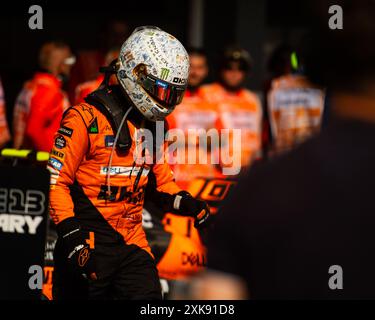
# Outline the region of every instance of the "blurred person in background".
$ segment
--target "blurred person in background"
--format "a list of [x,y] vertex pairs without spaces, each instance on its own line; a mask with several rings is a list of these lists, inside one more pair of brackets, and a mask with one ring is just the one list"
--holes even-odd
[[68,85],[68,93],[70,101],[75,101],[76,95],[76,89],[78,85],[88,81],[95,80],[98,76],[98,71],[101,66],[105,65],[106,57],[109,51],[110,51],[114,48],[120,48],[122,44],[129,35],[129,27],[127,22],[121,19],[113,19],[105,23],[104,28],[98,32],[97,42],[95,44],[96,48],[88,48],[77,51],[77,61],[72,70]]
[[63,84],[67,81],[72,66],[75,60],[68,45],[62,42],[53,41],[44,44],[41,48],[39,54],[39,64],[40,70],[36,72],[33,78],[25,83],[15,102],[13,121],[14,148],[23,148],[49,152],[53,144],[53,137],[59,126],[63,113],[69,106],[69,102],[66,94],[62,89]]
[[[84,98],[90,93],[97,89],[103,81],[104,80],[104,76],[101,72],[97,77],[96,79],[79,84],[76,89],[75,100],[75,104],[78,104],[84,102]],[[105,66],[109,65],[112,61],[118,58],[119,52],[119,48],[112,48],[107,54],[105,58],[104,64]],[[110,81],[115,82],[116,80],[113,76]]]
[[263,120],[268,122],[264,129],[269,127],[271,134],[268,143],[267,153],[273,155],[288,151],[320,131],[322,117],[324,106],[324,93],[322,89],[315,85],[311,84],[306,77],[302,74],[303,66],[295,50],[287,46],[282,46],[276,49],[275,54],[271,57],[270,66],[274,72],[275,77],[271,80],[266,100],[266,111]]
[[215,229],[210,234],[208,249],[208,263],[211,270],[198,282],[200,290],[194,297],[200,299],[208,298],[219,299],[226,297],[264,299],[375,299],[375,258],[373,254],[375,247],[375,205],[374,201],[375,161],[375,70],[373,36],[375,32],[375,3],[371,1],[343,1],[336,2],[344,8],[345,15],[344,30],[329,30],[327,23],[327,1],[315,1],[318,11],[315,22],[319,23],[305,43],[305,63],[306,73],[314,83],[331,90],[331,119],[318,135],[289,152],[252,168],[232,193],[216,220]]
[[[184,151],[184,159],[176,164],[171,165],[176,182],[179,187],[190,192],[193,196],[197,195],[196,185],[197,179],[203,177],[208,179],[217,176],[219,172],[214,164],[210,164],[210,150],[201,148],[197,137],[189,140],[189,134],[188,130],[201,129],[206,131],[215,127],[217,119],[217,112],[213,105],[205,101],[201,93],[201,87],[208,75],[209,70],[207,56],[203,49],[195,48],[188,48],[190,67],[186,92],[182,101],[167,118],[168,126],[170,130],[176,129],[181,131],[185,138],[179,146]],[[158,262],[157,266],[160,277],[170,281],[180,281],[187,280],[192,276],[204,269],[206,262],[206,251],[201,239],[199,230],[194,228],[194,218],[167,213],[161,219],[164,231],[171,235],[164,254]],[[197,157],[200,152],[204,152],[208,159],[208,163],[199,163],[198,156],[195,163],[188,163],[188,152],[189,144],[196,152]],[[157,216],[157,208],[147,203],[146,207],[155,220]],[[148,233],[154,233],[158,230],[149,229]]]
[[207,77],[209,72],[208,60],[206,52],[202,49],[196,48],[188,48],[187,51],[189,55],[190,62],[190,66],[187,90],[184,97],[185,99],[192,96],[196,96],[200,94],[200,89]]
[[[185,149],[185,157],[183,163],[178,163],[172,166],[177,183],[183,188],[189,188],[190,183],[196,178],[200,176],[209,177],[213,177],[217,175],[217,165],[211,164],[210,159],[211,153],[210,148],[201,148],[198,137],[189,139],[188,130],[201,129],[207,131],[212,128],[215,128],[218,119],[218,115],[215,104],[208,102],[204,97],[202,90],[202,86],[208,74],[208,65],[207,56],[203,50],[192,48],[188,50],[190,62],[190,67],[187,90],[182,102],[171,115],[167,117],[169,129],[177,129],[182,130],[185,136],[185,145],[180,147]],[[194,148],[196,148],[197,162],[190,164],[188,162],[188,153],[189,143],[192,143]],[[207,163],[198,163],[199,152],[206,152],[207,159]]]
[[0,149],[4,147],[9,141],[10,139],[10,135],[6,117],[6,112],[4,95],[3,86],[2,88],[1,78],[0,80]]
[[230,154],[237,154],[241,159],[241,168],[246,168],[260,155],[261,147],[261,129],[262,113],[261,104],[257,95],[244,87],[245,81],[251,71],[252,64],[252,60],[249,53],[245,50],[241,48],[230,48],[225,51],[221,58],[218,70],[219,78],[217,82],[202,87],[202,93],[204,98],[207,102],[215,104],[218,115],[216,127],[220,133],[222,129],[237,129],[241,130],[241,146],[234,145],[231,134],[228,139],[221,140],[221,147],[225,144],[229,144]]
[[271,147],[272,141],[272,134],[271,129],[270,118],[268,112],[268,105],[267,100],[268,94],[271,88],[272,81],[277,78],[281,77],[284,75],[291,74],[293,71],[292,61],[291,56],[293,52],[293,47],[285,43],[279,45],[272,51],[267,64],[267,68],[269,75],[266,79],[264,83],[263,94],[263,102],[264,100],[263,108],[262,131],[262,159],[265,160],[268,158],[269,151]]

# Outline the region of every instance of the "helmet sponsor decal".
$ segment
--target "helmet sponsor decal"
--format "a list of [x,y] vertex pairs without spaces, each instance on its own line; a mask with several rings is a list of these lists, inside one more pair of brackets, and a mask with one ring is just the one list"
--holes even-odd
[[163,68],[161,69],[161,73],[160,77],[162,80],[166,80],[168,78],[170,71],[168,68]]
[[187,81],[187,79],[180,78],[178,77],[174,77],[172,81],[173,83],[182,84],[180,85],[185,85]]

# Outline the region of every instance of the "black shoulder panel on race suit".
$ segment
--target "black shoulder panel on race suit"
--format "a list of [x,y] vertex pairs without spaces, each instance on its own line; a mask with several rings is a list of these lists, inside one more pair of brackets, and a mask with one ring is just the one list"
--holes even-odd
[[[106,87],[100,87],[96,90],[89,94],[85,99],[86,102],[96,107],[100,111],[104,114],[110,123],[115,133],[117,133],[119,127],[126,111],[129,109],[130,105],[121,90],[118,86],[110,86]],[[127,123],[125,122],[119,135],[119,138],[117,144],[117,148],[121,151],[125,152],[128,151],[132,144],[132,140]],[[124,102],[120,100],[120,97],[123,97]]]

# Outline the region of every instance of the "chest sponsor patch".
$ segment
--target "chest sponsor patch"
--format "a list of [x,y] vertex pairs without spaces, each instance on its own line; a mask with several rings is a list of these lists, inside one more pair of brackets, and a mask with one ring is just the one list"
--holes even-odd
[[109,132],[107,133],[112,132],[112,129],[110,125],[106,125],[104,129],[104,132]]
[[60,161],[54,158],[50,158],[49,162],[49,166],[50,165],[55,169],[59,171],[62,169],[63,165]]
[[58,135],[60,136],[57,136],[54,143],[55,147],[59,149],[63,149],[66,145],[66,141],[64,137],[62,135]]
[[65,136],[71,137],[73,133],[73,129],[63,126],[59,128],[58,133],[59,133]]
[[106,135],[105,138],[105,147],[113,147],[115,137],[112,135]]
[[[126,167],[119,166],[115,166],[110,168],[110,175],[118,175],[137,176],[141,169],[141,167],[130,167],[132,166]],[[107,168],[109,167],[101,167],[100,172],[101,175],[107,175],[109,169]],[[143,176],[147,176],[150,170],[151,169],[145,168],[143,168],[141,175]]]
[[97,118],[95,118],[93,122],[92,122],[88,128],[89,135],[90,134],[95,134],[99,133]]
[[58,158],[63,159],[64,159],[65,155],[63,152],[53,149],[51,151],[51,155],[52,155]]

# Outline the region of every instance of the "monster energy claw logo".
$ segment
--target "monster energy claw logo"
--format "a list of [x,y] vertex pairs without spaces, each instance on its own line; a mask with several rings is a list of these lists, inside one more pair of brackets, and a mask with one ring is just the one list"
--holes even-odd
[[161,78],[162,80],[166,80],[169,74],[170,70],[166,68],[162,68],[161,71]]

